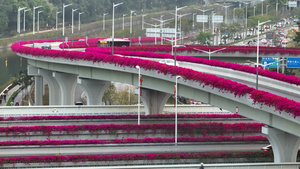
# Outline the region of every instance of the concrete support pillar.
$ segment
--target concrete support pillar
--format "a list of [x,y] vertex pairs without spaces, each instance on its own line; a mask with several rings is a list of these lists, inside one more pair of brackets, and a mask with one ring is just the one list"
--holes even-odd
[[35,76],[35,106],[38,106],[43,105],[43,77],[41,76]]
[[274,163],[291,162],[296,162],[296,159],[300,143],[300,139],[299,137],[271,127],[263,126],[262,129],[262,133],[267,137],[270,142],[271,143],[274,156]]
[[48,84],[49,92],[49,105],[60,105],[61,103],[61,97],[59,87],[59,85],[57,81],[52,75],[52,71],[42,69],[38,69],[38,74],[42,76],[47,83]]
[[27,74],[31,76],[35,76],[35,105],[41,105],[43,104],[42,100],[43,96],[43,80],[42,76],[38,74],[38,68],[34,67],[35,66],[28,65],[27,70]]
[[145,115],[154,114],[158,114],[162,113],[164,107],[167,101],[171,95],[171,94],[166,93],[162,92],[143,88],[142,90],[142,94],[141,99],[144,105],[145,113]]
[[86,94],[87,98],[87,105],[97,105],[102,104],[102,98],[104,94],[104,93],[109,86],[110,84],[111,83],[107,81],[95,80],[78,78],[77,81],[81,86],[84,90]]
[[77,75],[70,74],[64,73],[53,72],[53,76],[57,81],[58,82],[61,95],[61,105],[74,105],[75,100],[74,98],[75,90],[77,82]]

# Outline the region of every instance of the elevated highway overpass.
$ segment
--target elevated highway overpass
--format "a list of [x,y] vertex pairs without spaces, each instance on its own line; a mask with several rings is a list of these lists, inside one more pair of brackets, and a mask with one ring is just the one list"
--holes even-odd
[[[77,83],[81,84],[86,92],[89,105],[99,104],[100,99],[109,82],[111,81],[129,84],[136,86],[138,85],[138,71],[133,67],[119,66],[114,63],[108,63],[79,60],[72,60],[61,58],[39,57],[17,53],[20,56],[28,59],[29,66],[28,73],[35,76],[36,100],[39,105],[42,93],[43,79],[48,83],[50,91],[50,102],[52,105],[59,104],[66,105],[73,104],[73,94],[74,88]],[[285,112],[278,113],[274,107],[270,107],[263,105],[254,105],[252,99],[247,95],[238,97],[231,93],[209,86],[204,86],[195,81],[178,78],[178,95],[197,100],[216,106],[234,113],[238,108],[238,113],[246,117],[265,123],[266,125],[262,130],[267,136],[272,144],[275,156],[275,162],[288,162],[295,161],[297,152],[300,142],[300,129],[299,131],[300,118],[291,116]],[[162,74],[155,70],[146,70],[140,64],[143,78],[142,100],[145,107],[146,114],[155,114],[161,112],[168,98],[174,93],[173,88],[176,77],[166,74]],[[206,66],[187,63],[180,63],[181,66],[185,66],[201,72],[206,69],[207,73],[214,74],[250,85],[255,84],[255,76],[248,73],[230,70],[220,69],[216,67]],[[282,96],[293,99],[297,99],[299,95],[299,86],[293,85],[269,78],[259,77],[259,85],[264,87],[264,89]]]

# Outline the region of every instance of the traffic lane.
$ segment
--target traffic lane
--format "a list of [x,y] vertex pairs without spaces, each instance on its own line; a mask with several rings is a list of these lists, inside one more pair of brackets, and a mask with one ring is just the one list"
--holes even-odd
[[260,148],[265,146],[268,144],[221,144],[199,145],[182,145],[178,144],[177,146],[173,145],[155,146],[151,145],[147,146],[125,146],[127,145],[119,146],[114,146],[106,147],[102,146],[88,147],[72,147],[74,146],[63,148],[58,147],[44,148],[41,147],[37,148],[25,148],[3,149],[0,152],[0,157],[7,157],[30,156],[38,156],[63,155],[69,155],[92,154],[133,154],[140,153],[144,154],[151,153],[190,153],[213,152],[229,152],[252,151],[261,151]]
[[[296,93],[281,90],[281,89],[270,88],[270,86],[267,86],[260,84],[260,80],[258,80],[258,86],[259,90],[261,90],[266,91],[279,96],[285,97],[292,100],[299,102],[300,102],[300,95]],[[256,82],[254,78],[248,79],[239,79],[235,78],[225,75],[221,75],[213,73],[214,74],[219,77],[220,77],[237,82],[243,84],[247,85],[247,86],[255,88],[256,86]],[[203,69],[202,68],[197,66],[197,64],[190,66],[192,65],[188,64],[186,66],[185,62],[180,62],[180,66],[183,67],[189,68],[197,71],[207,73],[207,71],[203,71]],[[261,76],[259,75],[258,79],[260,79]],[[244,75],[248,74],[250,73],[247,73]]]

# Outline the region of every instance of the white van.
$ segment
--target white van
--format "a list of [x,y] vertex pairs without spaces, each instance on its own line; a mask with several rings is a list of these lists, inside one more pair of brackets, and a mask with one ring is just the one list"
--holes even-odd
[[[163,59],[158,62],[163,63],[169,65],[173,65],[174,66],[175,61],[172,59]],[[176,66],[179,66],[178,62],[176,60]]]

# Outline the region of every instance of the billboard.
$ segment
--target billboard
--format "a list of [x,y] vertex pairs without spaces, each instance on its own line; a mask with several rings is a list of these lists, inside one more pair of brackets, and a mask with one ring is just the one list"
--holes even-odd
[[223,21],[223,15],[214,15],[212,18],[212,22],[215,23],[222,23]]
[[196,22],[206,22],[204,23],[208,22],[208,15],[197,15]]
[[160,28],[146,28],[146,33],[160,33]]
[[[146,37],[162,37],[160,36],[167,37],[175,37],[175,28],[162,28],[164,29],[156,28],[146,28]],[[180,36],[180,32],[177,32],[177,36]]]
[[262,66],[266,68],[275,68],[280,67],[280,57],[268,57],[264,56],[266,57],[262,57]]
[[292,7],[296,8],[297,6],[297,1],[289,1],[288,4],[289,7]]
[[287,63],[286,61],[287,67],[288,68],[300,68],[300,58],[298,57],[287,57]]

